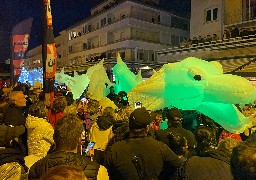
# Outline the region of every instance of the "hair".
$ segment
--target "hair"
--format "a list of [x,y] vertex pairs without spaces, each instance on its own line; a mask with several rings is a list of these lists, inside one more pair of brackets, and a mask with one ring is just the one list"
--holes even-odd
[[19,93],[23,93],[23,91],[10,91],[8,95],[8,97],[9,101],[13,103],[15,100],[15,96]]
[[152,121],[155,120],[157,115],[162,115],[162,111],[158,110],[155,111],[150,114]]
[[77,116],[72,114],[69,114],[65,116],[58,120],[54,128],[54,133],[53,138],[56,144],[56,149],[59,150],[69,151],[70,150],[75,150],[76,148],[82,133],[83,129],[82,121]]
[[202,125],[200,127],[199,125],[195,131],[195,138],[197,142],[197,147],[199,155],[200,154],[208,151],[212,145],[216,142],[216,137],[213,131],[210,127]]
[[102,116],[110,116],[114,118],[115,120],[116,118],[115,119],[116,115],[115,110],[111,107],[106,107],[103,111]]
[[241,142],[233,138],[229,137],[226,138],[222,139],[219,143],[217,147],[217,150],[224,151],[222,152],[226,152],[230,155],[231,155],[233,148],[239,145],[240,143]]
[[186,138],[181,136],[177,134],[171,133],[170,132],[167,136],[169,140],[169,148],[177,155],[185,155],[186,153],[186,149],[185,147],[187,146],[187,142]]
[[117,112],[117,120],[120,121],[128,121],[131,113],[133,112],[132,108],[129,106],[127,106],[121,109]]
[[28,113],[33,116],[35,117],[44,118],[47,116],[46,107],[46,105],[44,101],[37,101],[29,108],[29,112]]
[[54,99],[52,107],[52,112],[56,114],[60,112],[63,112],[67,106],[67,102],[65,97],[61,96],[58,96]]
[[91,98],[89,102],[88,100],[87,106],[87,110],[90,114],[91,115],[97,114],[99,110],[99,104],[100,106],[99,101],[92,99]]
[[256,179],[256,143],[252,142],[248,142],[244,141],[245,142],[241,142],[238,146],[233,149],[230,162],[231,162],[231,169],[233,176],[235,180],[242,180],[247,179],[249,180]]
[[53,167],[46,172],[40,179],[41,180],[58,180],[62,179],[71,180],[82,180],[86,179],[86,177],[82,169],[79,167],[72,165],[61,165]]

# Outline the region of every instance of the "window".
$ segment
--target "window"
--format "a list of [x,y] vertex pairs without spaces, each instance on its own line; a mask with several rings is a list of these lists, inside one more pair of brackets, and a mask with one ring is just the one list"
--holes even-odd
[[211,8],[213,9],[208,9],[206,12],[206,22],[211,22],[217,20],[218,14],[218,8]]
[[106,18],[105,18],[101,20],[101,27],[105,25],[106,25]]
[[171,27],[172,27],[184,30],[189,30],[189,21],[187,20],[176,16],[172,16],[171,19]]
[[83,50],[87,49],[87,43],[83,43]]

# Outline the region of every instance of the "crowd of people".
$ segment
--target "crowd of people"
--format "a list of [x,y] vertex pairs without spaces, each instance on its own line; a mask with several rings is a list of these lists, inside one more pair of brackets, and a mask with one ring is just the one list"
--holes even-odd
[[[19,84],[13,88],[1,88],[0,111],[0,179],[33,179],[50,180],[65,179],[69,180],[80,179],[96,179],[100,180],[115,179],[147,180],[158,179],[185,179],[198,180],[211,179],[240,180],[244,179],[251,180],[256,179],[256,134],[253,127],[241,134],[234,134],[224,129],[209,118],[195,111],[183,111],[173,107],[150,111],[142,107],[134,109],[134,105],[129,105],[129,101],[125,92],[115,93],[113,86],[107,96],[119,108],[107,107],[101,107],[98,101],[91,95],[85,92],[82,100],[73,100],[71,91],[57,87],[53,103],[48,107],[44,101],[44,93],[40,87],[32,87],[27,84]],[[255,105],[251,104],[239,109],[248,117],[255,113]]]
[[191,38],[184,38],[180,43],[180,47],[185,47],[196,46],[200,44],[216,42],[219,40],[228,40],[231,38],[243,37],[247,37],[250,35],[255,35],[256,33],[256,28],[253,27],[249,28],[243,28],[233,27],[230,29],[225,29],[223,35],[223,37],[221,38],[216,34],[208,35],[204,37],[200,36]]

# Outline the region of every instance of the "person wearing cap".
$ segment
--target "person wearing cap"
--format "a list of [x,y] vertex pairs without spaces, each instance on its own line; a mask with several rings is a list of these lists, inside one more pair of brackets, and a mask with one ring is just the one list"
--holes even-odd
[[172,108],[168,110],[166,115],[168,120],[168,129],[156,131],[156,140],[162,141],[164,143],[168,145],[170,144],[169,141],[168,134],[172,133],[186,138],[188,145],[188,152],[194,151],[194,149],[196,146],[196,142],[194,134],[190,131],[183,128],[182,125],[182,116],[181,112],[177,109],[176,108]]
[[110,179],[130,179],[134,180],[143,179],[169,179],[174,176],[176,169],[181,166],[182,162],[174,153],[168,146],[161,142],[157,141],[150,137],[147,137],[147,133],[149,126],[151,122],[151,118],[147,110],[143,107],[137,109],[132,112],[129,118],[129,138],[122,141],[117,142],[110,147],[107,152],[105,159],[104,164],[108,171]]

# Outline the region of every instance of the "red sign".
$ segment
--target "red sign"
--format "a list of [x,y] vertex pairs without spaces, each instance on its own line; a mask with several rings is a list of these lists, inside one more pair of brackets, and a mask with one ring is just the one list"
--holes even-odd
[[15,53],[20,52],[25,52],[27,50],[28,46],[29,34],[25,34],[23,35],[13,35],[13,50]]

